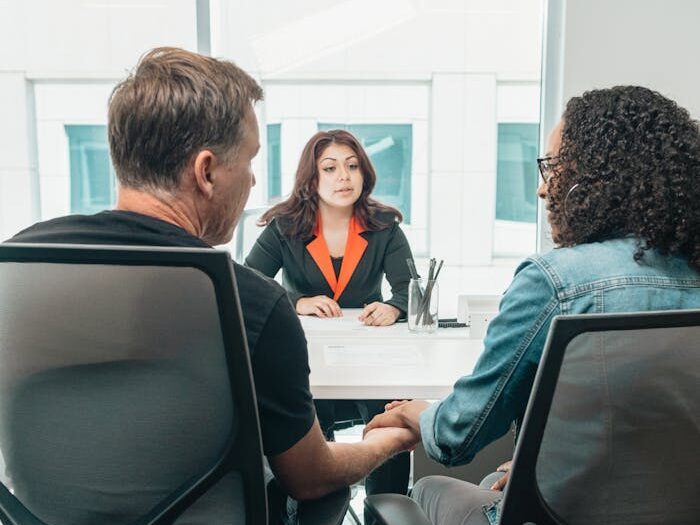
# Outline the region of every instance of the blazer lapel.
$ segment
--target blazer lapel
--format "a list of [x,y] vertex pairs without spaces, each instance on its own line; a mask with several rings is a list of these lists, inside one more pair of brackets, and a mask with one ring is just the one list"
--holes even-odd
[[332,290],[336,291],[337,281],[326,242],[322,234],[321,219],[319,214],[314,232],[315,238],[305,247],[318,267]]
[[321,219],[319,214],[314,232],[315,238],[305,247],[322,273],[334,294],[333,298],[336,302],[349,282],[367,247],[368,241],[359,235],[365,231],[353,215],[350,222],[344,255],[338,279],[336,278],[329,251],[322,233]]
[[365,231],[353,215],[350,223],[344,256],[339,275],[337,285],[334,289],[334,300],[337,300],[343,292],[359,263],[368,245],[368,241],[359,235]]

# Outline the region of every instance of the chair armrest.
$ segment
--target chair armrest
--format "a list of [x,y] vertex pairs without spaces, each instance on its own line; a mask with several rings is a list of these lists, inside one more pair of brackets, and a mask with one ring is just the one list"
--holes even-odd
[[298,503],[297,517],[299,525],[341,525],[343,521],[349,505],[350,497],[350,487],[345,487],[318,499],[303,501]]
[[432,525],[415,501],[406,496],[395,494],[380,494],[378,495],[368,496],[365,500],[365,509],[373,516],[376,521],[377,525]]

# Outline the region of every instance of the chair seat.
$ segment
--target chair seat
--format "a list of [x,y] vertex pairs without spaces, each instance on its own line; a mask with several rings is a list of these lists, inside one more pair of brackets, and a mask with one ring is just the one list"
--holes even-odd
[[414,500],[406,496],[395,494],[380,494],[378,495],[368,496],[365,500],[365,508],[375,518],[377,525],[432,525],[427,517]]

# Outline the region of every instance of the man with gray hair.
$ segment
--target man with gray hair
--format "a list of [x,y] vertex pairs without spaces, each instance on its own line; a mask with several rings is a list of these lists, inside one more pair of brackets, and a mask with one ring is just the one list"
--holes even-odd
[[[108,134],[111,154],[119,185],[116,209],[89,216],[73,215],[39,223],[17,234],[10,242],[171,246],[208,248],[229,241],[255,181],[250,163],[259,150],[259,134],[253,104],[262,98],[262,89],[253,78],[232,63],[173,48],[157,48],[144,55],[131,75],[115,87],[110,99]],[[355,482],[395,454],[415,444],[411,432],[404,429],[382,429],[369,433],[360,444],[326,443],[316,418],[309,386],[309,371],[306,341],[298,319],[282,287],[250,269],[234,263],[255,382],[264,449],[273,472],[285,490],[295,499],[314,499]],[[225,478],[197,503],[211,507],[190,523],[231,523],[236,509],[228,508]],[[150,471],[146,460],[132,491],[156,487],[159,473]],[[76,501],[72,514],[86,518],[81,522],[95,522],[89,502]],[[196,441],[196,432],[206,432],[206,420],[190,434],[179,437],[188,442]],[[118,500],[114,509],[100,509],[101,516],[120,514]],[[173,422],[186,416],[174,412]],[[129,499],[129,487],[122,496]],[[197,421],[207,416],[197,413]]]

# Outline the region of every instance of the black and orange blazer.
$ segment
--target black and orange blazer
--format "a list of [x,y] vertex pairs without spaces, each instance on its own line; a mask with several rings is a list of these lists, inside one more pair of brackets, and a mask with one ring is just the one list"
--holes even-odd
[[[387,227],[377,231],[364,230],[353,218],[350,229],[340,272],[337,279],[325,241],[320,234],[320,225],[317,225],[314,235],[305,240],[289,238],[285,235],[278,219],[274,219],[265,227],[245,261],[246,265],[257,270],[270,277],[275,277],[279,270],[283,269],[283,284],[294,307],[299,298],[325,295],[335,299],[342,308],[358,308],[375,301],[381,301],[393,305],[405,314],[407,307],[410,275],[406,260],[412,256],[409,244],[393,214],[381,213],[378,217]],[[381,287],[383,274],[388,278],[392,295],[388,300],[383,301]]]

